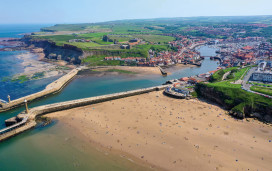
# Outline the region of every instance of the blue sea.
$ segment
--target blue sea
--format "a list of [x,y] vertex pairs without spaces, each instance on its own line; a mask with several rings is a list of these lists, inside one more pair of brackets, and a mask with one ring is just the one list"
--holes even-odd
[[40,28],[50,26],[54,24],[0,24],[0,38],[20,38],[24,35],[23,34],[34,32],[36,32],[40,31]]
[[[15,82],[11,81],[6,81],[7,79],[11,79],[12,77],[13,76],[19,73],[23,72],[24,68],[20,65],[22,61],[17,58],[16,56],[27,52],[25,51],[0,51],[0,90],[1,88],[0,95],[0,99],[7,100],[7,95],[10,95],[12,99],[16,99],[23,96],[39,91],[45,87],[45,85],[53,81],[55,78],[46,79],[40,80],[29,81],[22,83]],[[13,25],[0,25],[0,38],[20,38],[26,33],[35,32],[39,31],[41,27],[50,26],[48,25],[21,25],[15,24]]]

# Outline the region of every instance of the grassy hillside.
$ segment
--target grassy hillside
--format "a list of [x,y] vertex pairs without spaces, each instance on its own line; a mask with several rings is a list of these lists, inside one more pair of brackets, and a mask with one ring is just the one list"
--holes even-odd
[[244,113],[244,109],[247,107],[248,108],[252,108],[253,111],[259,109],[260,106],[264,107],[268,107],[272,105],[272,103],[271,99],[252,93],[245,91],[241,89],[241,85],[230,84],[227,80],[226,82],[216,83],[212,83],[204,84],[206,83],[201,83],[196,86],[196,91],[198,94],[198,96],[207,96],[205,95],[207,88],[211,88],[213,90],[213,94],[209,94],[215,97],[213,98],[215,99],[219,99],[223,101],[223,104],[233,111],[235,112]]
[[272,88],[263,87],[257,86],[253,86],[249,88],[253,91],[254,91],[268,95],[272,96]]
[[[247,72],[250,67],[247,67],[240,69],[237,67],[231,67],[233,68],[228,68],[224,70],[220,70],[215,73],[212,78],[211,82],[207,83],[199,83],[196,87],[196,91],[199,96],[203,96],[213,100],[218,99],[215,101],[220,101],[221,104],[228,107],[230,109],[235,112],[241,113],[245,113],[245,109],[250,108],[252,112],[260,109],[258,108],[264,108],[272,106],[272,102],[271,99],[252,93],[246,91],[241,88],[241,84],[233,84],[232,82],[243,78],[244,74]],[[272,89],[268,88],[253,86],[254,91],[262,92],[267,94],[272,93]],[[228,78],[224,81],[221,81],[223,74],[229,72],[227,71],[231,71],[232,77]]]

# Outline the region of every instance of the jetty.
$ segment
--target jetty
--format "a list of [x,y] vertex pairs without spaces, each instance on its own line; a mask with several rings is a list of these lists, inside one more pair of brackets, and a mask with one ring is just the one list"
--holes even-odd
[[24,97],[14,100],[10,101],[6,103],[0,102],[0,113],[11,109],[19,106],[23,105],[25,100],[30,101],[43,97],[47,95],[56,93],[58,92],[70,82],[77,74],[82,68],[77,68],[72,70],[68,73],[52,83],[48,85],[47,85],[45,89],[41,91]]
[[50,113],[65,110],[83,106],[99,103],[112,100],[128,97],[151,92],[155,91],[159,91],[164,89],[168,86],[166,85],[161,85],[163,86],[159,86],[141,89],[123,92],[106,95],[99,96],[81,99],[69,101],[58,103],[50,104],[33,108],[32,109],[28,109],[26,104],[26,111],[23,112],[19,114],[22,119],[23,117],[22,121],[1,130],[0,131],[0,141],[10,138],[14,136],[30,129],[36,126],[37,125],[36,121],[36,117],[44,115]]
[[159,66],[157,67],[160,69],[161,73],[163,76],[167,76],[167,72]]

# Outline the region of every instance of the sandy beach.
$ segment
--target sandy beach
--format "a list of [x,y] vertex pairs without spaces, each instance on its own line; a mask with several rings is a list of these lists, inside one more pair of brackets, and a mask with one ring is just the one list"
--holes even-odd
[[176,65],[165,67],[167,68],[163,67],[165,70],[167,72],[171,74],[172,72],[182,69],[194,67],[198,67],[196,65],[186,64],[188,65],[180,64],[174,64]]
[[[160,75],[161,75],[161,72],[159,68],[157,67],[140,67],[122,66],[111,66],[107,67],[94,69],[97,71],[102,71],[100,72],[106,71],[110,69],[114,69],[123,70],[134,72],[142,76],[147,75],[153,74]],[[167,71],[168,75],[172,74],[170,73],[177,70],[186,68],[191,67],[196,67],[195,65],[191,65],[177,64],[178,65],[170,66],[164,69]]]
[[103,72],[113,69],[119,70],[123,70],[133,72],[140,75],[145,75],[156,74],[160,75],[161,73],[161,72],[158,67],[139,67],[135,66],[137,67],[125,66],[104,66],[106,67],[97,68],[93,70]]
[[218,106],[194,99],[188,100],[173,99],[165,96],[160,91],[111,101],[102,103],[49,114],[47,116],[54,118],[67,127],[67,131],[72,130],[70,134],[75,134],[82,140],[86,141],[86,146],[96,145],[107,150],[109,152],[117,152],[143,164],[147,165],[158,170],[271,170],[272,156],[272,127],[253,119],[243,120],[237,120],[227,115],[225,111]]

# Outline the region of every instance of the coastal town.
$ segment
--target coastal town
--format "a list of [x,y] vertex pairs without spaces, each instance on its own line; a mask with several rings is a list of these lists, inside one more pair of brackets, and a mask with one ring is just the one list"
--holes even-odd
[[[246,31],[243,27],[254,27],[253,31],[257,30],[261,28],[269,28],[271,25],[259,24],[250,24],[246,25],[240,24],[235,25],[236,29],[233,29],[234,25],[221,25],[220,28],[206,27],[190,27],[185,31],[191,31],[191,30],[204,32],[206,34],[220,35],[223,38],[211,38],[196,36],[177,34],[163,34],[166,36],[173,36],[176,40],[166,43],[175,50],[166,51],[162,51],[158,52],[151,49],[148,52],[148,58],[130,57],[123,58],[119,56],[113,56],[105,57],[104,60],[117,60],[124,61],[124,64],[129,65],[132,63],[139,66],[167,66],[177,64],[190,64],[201,65],[201,61],[204,57],[200,55],[198,51],[194,48],[204,44],[217,49],[218,54],[215,59],[219,59],[219,61],[222,67],[232,67],[237,66],[252,65],[257,64],[262,60],[271,60],[272,56],[272,47],[271,42],[264,37],[246,36]],[[142,44],[146,42],[141,39],[134,38],[126,42],[116,43],[122,46],[130,47],[128,49],[133,49],[135,45]],[[235,38],[231,37],[234,33],[239,33]],[[159,43],[149,42],[151,44],[157,44]]]
[[[0,142],[5,141],[24,132],[39,128],[56,131],[55,124],[69,130],[67,135],[58,134],[61,147],[78,139],[84,141],[81,152],[94,143],[100,153],[102,148],[103,154],[116,153],[132,163],[143,163],[152,169],[165,170],[179,170],[184,167],[190,170],[235,170],[258,170],[259,165],[268,170],[271,164],[271,150],[267,150],[271,143],[272,103],[272,37],[269,32],[272,27],[269,23],[257,24],[252,21],[246,24],[242,20],[238,23],[223,20],[218,23],[208,24],[200,19],[196,21],[175,19],[170,22],[159,19],[154,21],[138,21],[80,24],[57,25],[43,28],[39,31],[26,34],[19,38],[8,38],[0,39],[0,52],[16,54],[14,59],[21,65],[16,76],[2,77],[1,87],[14,86],[0,95],[0,113],[2,113],[0,132]],[[25,89],[32,89],[27,94],[14,94]],[[52,132],[40,138],[53,136]],[[74,167],[78,167],[79,163],[75,162]],[[221,157],[228,160],[219,161]],[[250,162],[254,159],[258,164]],[[12,68],[10,64],[6,69]]]

